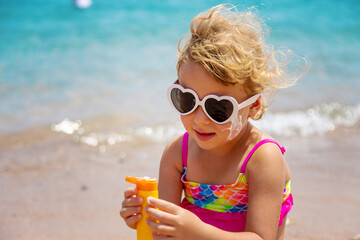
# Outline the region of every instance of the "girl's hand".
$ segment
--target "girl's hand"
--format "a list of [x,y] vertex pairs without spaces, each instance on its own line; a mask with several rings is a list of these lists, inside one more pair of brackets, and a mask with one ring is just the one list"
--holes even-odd
[[136,197],[137,191],[136,187],[135,187],[125,190],[124,194],[124,198],[120,212],[120,216],[124,219],[126,224],[131,228],[135,229],[137,224],[141,219],[142,218],[141,211],[142,210],[141,205],[143,201],[144,200],[140,197]]
[[167,239],[185,240],[194,239],[201,239],[197,236],[202,233],[201,228],[205,225],[196,215],[191,212],[180,207],[172,203],[168,202],[164,200],[152,198],[148,198],[148,202],[152,207],[144,208],[151,218],[147,218],[147,223],[154,232],[153,235],[154,240]]

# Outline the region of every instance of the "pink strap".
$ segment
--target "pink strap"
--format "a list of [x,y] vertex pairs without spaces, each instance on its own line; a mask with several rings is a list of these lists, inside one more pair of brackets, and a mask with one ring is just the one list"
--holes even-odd
[[242,166],[241,167],[240,173],[245,173],[245,170],[249,160],[255,151],[261,146],[266,143],[273,143],[277,145],[280,149],[283,155],[285,152],[285,148],[280,146],[277,142],[271,139],[264,139],[255,145],[254,147],[250,152],[246,158]]
[[[280,149],[283,155],[285,152],[285,148],[280,146],[277,142],[271,139],[264,139],[255,145],[246,158],[244,162],[241,167],[240,173],[245,173],[245,170],[249,160],[255,151],[261,146],[266,143],[273,143],[277,145]],[[185,132],[183,136],[182,147],[182,151],[183,167],[187,167],[188,146],[188,140],[189,136],[188,132]]]
[[188,132],[185,132],[183,136],[182,148],[182,152],[183,166],[186,167],[187,167],[187,163],[188,147],[188,136],[189,136]]

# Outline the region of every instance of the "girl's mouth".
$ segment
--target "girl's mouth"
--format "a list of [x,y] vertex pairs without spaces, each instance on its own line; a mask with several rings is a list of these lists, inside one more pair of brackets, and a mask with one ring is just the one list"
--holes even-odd
[[215,133],[211,133],[201,132],[195,130],[196,135],[199,140],[204,141],[210,140],[211,138],[215,136]]

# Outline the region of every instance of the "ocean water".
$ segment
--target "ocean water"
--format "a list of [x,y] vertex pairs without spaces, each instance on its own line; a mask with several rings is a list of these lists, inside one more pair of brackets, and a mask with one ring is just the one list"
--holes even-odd
[[[127,141],[136,136],[143,138],[151,136],[154,141],[172,136],[182,130],[177,115],[171,108],[166,99],[166,89],[176,78],[176,48],[178,40],[187,33],[191,19],[199,13],[223,2],[202,0],[196,1],[154,0],[141,1],[125,0],[94,0],[88,9],[77,9],[71,0],[63,1],[29,0],[0,1],[0,136],[39,126],[48,126],[55,131],[80,134],[83,142],[90,145],[96,145],[101,141],[106,141],[110,144]],[[264,119],[256,124],[272,134],[287,136],[307,136],[332,131],[341,126],[348,127],[356,125],[360,120],[360,6],[357,0],[336,1],[332,0],[310,1],[306,0],[275,0],[271,1],[228,1],[243,11],[254,5],[270,30],[268,41],[278,48],[285,46],[294,51],[297,55],[306,57],[310,65],[309,71],[294,87],[279,91],[276,99]],[[127,128],[118,132],[89,134],[82,127],[82,122],[95,117],[108,115],[128,117],[133,119]]]

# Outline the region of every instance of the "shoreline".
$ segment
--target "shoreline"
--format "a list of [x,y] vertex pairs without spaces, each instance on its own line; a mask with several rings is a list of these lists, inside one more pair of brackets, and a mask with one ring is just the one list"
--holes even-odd
[[[135,239],[136,232],[127,228],[118,215],[122,199],[122,191],[129,186],[124,180],[126,175],[157,177],[160,158],[166,142],[148,141],[141,139],[134,143],[121,142],[107,148],[104,152],[99,145],[95,147],[80,142],[77,136],[52,131],[49,127],[41,127],[6,136],[0,136],[0,186],[5,190],[0,197],[0,238],[17,240],[30,239],[124,239]],[[275,138],[288,149],[285,155],[292,172],[292,186],[295,204],[289,215],[289,223],[286,229],[286,239],[351,239],[360,232],[357,228],[360,221],[360,193],[354,190],[360,185],[360,179],[356,178],[360,172],[359,151],[360,147],[357,141],[360,123],[350,128],[340,128],[333,132],[309,137],[279,137]],[[100,121],[91,125],[84,124],[94,131],[104,131],[112,127]],[[124,121],[115,126],[118,129],[129,121]]]

